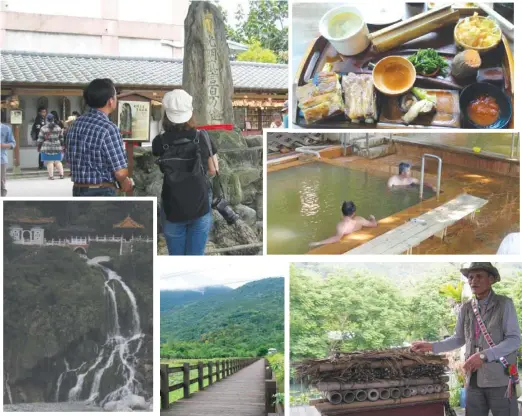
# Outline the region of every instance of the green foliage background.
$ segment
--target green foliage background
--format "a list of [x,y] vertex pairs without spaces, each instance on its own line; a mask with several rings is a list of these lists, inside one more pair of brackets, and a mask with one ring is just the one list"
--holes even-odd
[[[227,38],[233,41],[249,45],[259,44],[263,49],[267,49],[274,52],[277,58],[277,63],[288,63],[288,27],[285,25],[285,21],[288,17],[288,1],[266,0],[249,0],[249,10],[247,15],[240,4],[239,4],[234,14],[237,24],[234,28],[228,23],[227,14],[222,5],[226,2],[215,1],[216,6],[221,10],[227,30]],[[257,62],[273,62],[270,60],[266,61],[262,60],[257,60]],[[263,59],[262,55],[258,55],[258,59]]]
[[[394,277],[387,277],[386,271],[357,270],[355,266],[342,266],[329,263],[320,265],[306,264],[295,264],[291,266],[290,307],[291,359],[297,360],[309,357],[324,357],[334,350],[350,351],[401,346],[406,342],[422,339],[430,341],[440,340],[446,335],[453,335],[456,318],[450,300],[438,292],[447,282],[456,285],[460,279],[459,266],[450,264],[430,270],[427,274],[405,269],[403,277],[394,272]],[[513,298],[519,319],[522,319],[522,274],[518,268],[500,268],[502,280],[493,287],[496,292]],[[332,340],[328,337],[329,331],[344,335],[344,339]]]
[[197,300],[174,304],[170,309],[161,311],[161,359],[251,357],[264,355],[269,347],[282,351],[284,347],[284,278],[269,278],[248,283],[230,292],[219,293]]

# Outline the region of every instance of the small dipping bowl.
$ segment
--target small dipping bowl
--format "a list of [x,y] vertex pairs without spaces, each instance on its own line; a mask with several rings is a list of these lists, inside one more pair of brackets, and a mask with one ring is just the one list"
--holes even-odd
[[[512,116],[512,106],[509,98],[501,89],[494,85],[486,82],[481,82],[468,85],[462,91],[459,98],[460,109],[465,126],[480,129],[500,129],[505,127],[509,122]],[[499,116],[495,122],[487,126],[479,125],[473,122],[468,115],[467,110],[469,103],[482,95],[487,95],[494,98],[499,107]]]
[[[356,55],[364,51],[370,45],[370,40],[368,39],[369,31],[362,14],[357,8],[348,6],[342,6],[329,10],[321,19],[319,25],[319,30],[322,36],[326,38],[339,53],[346,56],[351,56]],[[343,24],[343,15],[348,15],[351,14],[356,15],[346,36],[337,36],[337,33],[331,33],[331,26],[338,23]]]
[[375,66],[372,73],[373,83],[378,90],[385,95],[394,96],[402,95],[412,88],[416,79],[416,70],[413,64],[407,59],[401,56],[389,56],[380,60]]

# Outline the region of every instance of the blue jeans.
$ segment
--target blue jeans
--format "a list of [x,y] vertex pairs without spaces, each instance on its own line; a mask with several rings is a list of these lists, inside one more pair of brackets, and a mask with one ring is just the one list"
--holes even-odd
[[[178,222],[169,222],[162,207],[161,212],[161,217],[164,236],[167,244],[169,255],[204,255],[205,249],[212,223],[212,207],[209,212],[203,216],[193,220]],[[210,194],[209,203],[213,200]]]
[[108,196],[108,197],[112,196],[116,196],[116,189],[108,187],[104,188],[89,188],[77,187],[73,187],[73,196],[78,197],[92,197],[99,196],[103,197]]

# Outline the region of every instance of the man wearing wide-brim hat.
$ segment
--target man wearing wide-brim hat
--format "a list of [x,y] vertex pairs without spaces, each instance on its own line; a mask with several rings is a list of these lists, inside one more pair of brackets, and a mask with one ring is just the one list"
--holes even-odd
[[442,341],[433,343],[421,341],[412,343],[412,350],[416,352],[432,352],[436,354],[450,351],[465,346],[465,362],[464,367],[467,377],[466,412],[468,416],[488,416],[490,410],[496,416],[518,416],[517,397],[515,386],[519,376],[516,372],[517,351],[520,345],[520,330],[516,313],[512,300],[508,297],[496,294],[492,289],[492,285],[500,281],[499,271],[491,263],[483,262],[473,263],[467,268],[461,269],[461,273],[466,276],[474,297],[462,305],[453,336]]

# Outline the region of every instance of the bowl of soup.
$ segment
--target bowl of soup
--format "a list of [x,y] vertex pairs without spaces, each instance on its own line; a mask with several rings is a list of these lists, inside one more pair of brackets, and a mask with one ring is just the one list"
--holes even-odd
[[460,109],[464,123],[464,127],[487,129],[495,129],[504,128],[509,122],[512,116],[512,107],[509,97],[498,87],[492,84],[484,82],[472,84],[463,89],[459,97]]
[[386,95],[395,96],[404,94],[413,87],[416,79],[416,70],[412,63],[407,59],[401,56],[389,56],[380,60],[374,67],[372,75],[375,87],[381,92]]
[[329,10],[321,19],[319,25],[319,30],[322,36],[326,38],[339,53],[343,55],[350,56],[356,55],[364,51],[370,45],[370,40],[368,39],[369,31],[362,14],[357,8],[348,6],[342,6]]

